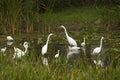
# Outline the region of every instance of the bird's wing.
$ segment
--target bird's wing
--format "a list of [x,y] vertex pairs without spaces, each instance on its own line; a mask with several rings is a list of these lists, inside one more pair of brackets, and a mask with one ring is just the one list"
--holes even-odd
[[17,56],[19,57],[24,56],[24,52],[18,48],[17,49]]
[[47,51],[47,45],[44,45],[42,48],[42,55],[44,55]]
[[68,41],[70,45],[77,46],[77,44],[75,40],[71,37],[68,37]]
[[96,47],[93,51],[92,55],[93,54],[98,54],[100,52],[99,47]]

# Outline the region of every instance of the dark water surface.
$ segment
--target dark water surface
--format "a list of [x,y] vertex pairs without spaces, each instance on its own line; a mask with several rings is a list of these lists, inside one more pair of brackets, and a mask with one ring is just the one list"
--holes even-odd
[[[88,55],[92,52],[94,48],[99,46],[101,37],[103,36],[104,37],[103,44],[103,52],[106,53],[118,53],[120,50],[120,32],[118,31],[111,31],[105,32],[107,31],[96,32],[92,33],[94,32],[80,31],[68,31],[69,36],[70,36],[75,39],[79,47],[81,46],[79,45],[83,42],[83,38],[85,35],[86,39],[86,54],[88,54]],[[8,35],[4,35],[0,36],[0,48],[7,47],[6,53],[7,51],[7,53],[11,52],[9,53],[14,53],[14,49],[13,48],[14,46],[19,48],[23,50],[24,50],[23,45],[23,44],[25,41],[29,42],[29,52],[32,51],[34,51],[35,54],[40,55],[41,55],[41,50],[42,46],[46,43],[46,41],[48,34],[44,35],[43,35],[36,33],[32,33],[28,34],[14,35],[12,37],[14,38],[13,43],[11,46],[7,45],[7,43],[6,36]],[[60,50],[60,54],[61,52],[64,56],[64,54],[66,55],[68,47],[68,44],[64,31],[54,32],[55,35],[51,36],[50,39],[48,49],[48,54],[52,55],[51,56],[57,53],[58,50]]]

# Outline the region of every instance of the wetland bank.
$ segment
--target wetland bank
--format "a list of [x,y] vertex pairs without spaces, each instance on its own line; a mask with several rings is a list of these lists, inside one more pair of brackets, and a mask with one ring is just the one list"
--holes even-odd
[[[87,80],[85,79],[92,80],[119,80],[120,72],[120,16],[120,7],[119,0],[107,0],[102,2],[101,0],[94,0],[97,2],[86,0],[86,2],[82,0],[78,1],[79,0],[66,0],[69,2],[64,2],[62,0],[58,1],[52,0],[47,2],[43,0],[16,0],[2,0],[0,3],[1,10],[0,11],[0,48],[7,47],[6,51],[6,55],[5,57],[1,51],[0,54],[0,74],[1,80],[16,80],[14,79],[21,80],[35,80],[33,79],[42,80]],[[68,42],[64,30],[60,28],[61,24],[65,26],[70,37],[74,38],[80,48],[77,61],[72,61],[72,66],[66,63],[66,57],[68,50],[69,43]],[[93,63],[91,59],[91,54],[94,48],[100,45],[100,40],[102,36],[104,37],[102,49],[102,58],[105,60],[106,66],[102,67]],[[14,45],[24,51],[23,44],[26,40],[29,44],[27,55],[24,56],[20,59],[12,59],[14,52]],[[49,33],[53,33],[54,35],[50,37],[48,46],[48,50],[45,56],[47,56],[49,64],[49,69],[43,64],[42,59],[42,55],[41,51],[43,46],[46,42]],[[85,38],[86,42],[86,56],[84,56],[84,53],[81,48],[81,44]],[[13,37],[13,45],[7,45],[6,36],[10,36],[9,35]],[[53,58],[59,49],[60,51],[60,55],[58,59]],[[59,3],[63,2],[63,4]]]

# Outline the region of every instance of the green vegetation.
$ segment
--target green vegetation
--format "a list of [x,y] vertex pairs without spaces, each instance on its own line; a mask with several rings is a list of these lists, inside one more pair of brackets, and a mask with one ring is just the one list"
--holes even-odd
[[[119,29],[120,23],[120,1],[118,0],[0,0],[0,36],[4,37],[9,34],[9,35],[13,35],[15,39],[13,46],[17,46],[16,47],[20,46],[23,41],[29,41],[30,45],[29,55],[27,55],[20,60],[17,59],[13,60],[12,59],[13,52],[12,52],[8,50],[8,56],[3,56],[1,52],[0,55],[0,80],[119,80],[120,76],[120,59],[119,61],[120,56],[120,52],[119,48],[120,42],[120,31],[119,33],[120,27]],[[101,36],[105,36],[104,45],[104,52],[106,56],[110,59],[110,65],[106,67],[101,67],[97,66],[92,63],[91,63],[89,59],[84,58],[81,56],[82,52],[80,52],[80,56],[78,62],[76,63],[71,67],[70,66],[66,64],[66,53],[62,53],[62,54],[58,60],[57,62],[53,57],[58,48],[61,49],[61,45],[59,47],[58,44],[64,44],[66,46],[67,42],[65,38],[61,38],[61,36],[66,37],[63,35],[65,35],[63,30],[58,28],[61,25],[65,25],[70,34],[77,42],[79,46],[82,41],[84,36],[86,37],[87,51],[86,51],[89,55],[91,51],[91,48],[93,48],[99,44],[99,41],[98,41]],[[56,35],[52,37],[52,38],[49,44],[53,44],[51,45],[50,45],[48,50],[49,62],[49,69],[45,66],[42,64],[41,55],[41,47],[46,40],[47,35],[45,35],[49,33],[52,32]],[[7,42],[1,39],[1,43],[5,44]],[[19,43],[21,43],[19,45],[15,45]],[[39,56],[36,54],[39,53]]]
[[34,51],[31,55],[30,53],[29,56],[26,56],[24,57],[20,60],[14,59],[16,60],[12,60],[10,55],[4,56],[1,55],[0,58],[1,58],[0,73],[1,80],[22,80],[41,80],[102,80],[119,80],[120,75],[120,68],[119,63],[117,67],[114,67],[113,65],[107,66],[109,67],[104,67],[102,68],[98,66],[92,65],[89,60],[81,58],[79,58],[79,61],[77,65],[76,63],[71,67],[68,65],[66,65],[65,57],[61,56],[56,63],[56,59],[49,59],[49,64],[50,62],[49,69],[45,66],[42,63],[41,57],[36,57]]
[[120,16],[119,14],[120,12],[115,13],[117,12],[113,10],[117,8],[114,6],[96,6],[98,7],[94,6],[82,6],[84,7],[72,8],[64,9],[60,11],[54,12],[47,12],[42,15],[41,16],[43,22],[49,25],[50,23],[54,25],[55,24],[59,24],[57,23],[63,24],[61,23],[66,24],[70,23],[68,24],[74,24],[75,22],[79,24],[83,24],[91,22],[91,24],[95,24],[95,23],[97,24],[105,22],[103,21],[110,22],[118,23],[119,18],[116,18]]
[[[110,65],[106,66],[108,67],[103,67],[97,66],[92,63],[89,58],[83,58],[82,54],[84,53],[80,52],[79,57],[80,55],[78,62],[75,63],[74,62],[72,67],[66,64],[66,53],[62,51],[61,47],[60,55],[60,56],[57,62],[54,56],[57,51],[57,49],[56,47],[60,47],[59,45],[56,46],[57,43],[56,42],[57,40],[59,41],[60,39],[55,39],[54,37],[51,37],[51,39],[49,43],[48,54],[49,65],[49,69],[44,65],[42,63],[41,53],[41,49],[39,45],[38,47],[39,57],[38,55],[32,45],[33,45],[32,43],[28,46],[32,47],[32,49],[28,51],[28,55],[24,56],[21,60],[18,59],[12,60],[13,53],[14,53],[12,48],[12,51],[6,52],[9,53],[6,56],[1,55],[3,54],[1,52],[0,55],[0,73],[1,80],[23,80],[62,80],[101,80],[119,80],[120,75],[120,51],[118,46],[118,50],[116,47],[120,41],[118,40],[116,40],[117,35],[111,38],[109,35],[105,35],[106,36],[104,41],[103,42],[104,51],[103,52],[109,59],[110,57]],[[103,34],[99,33],[99,34],[94,33],[92,34],[86,35],[86,41],[87,45],[86,47],[87,53],[88,55],[92,44],[93,42],[95,47],[96,46],[99,45],[99,42],[100,35],[104,35]],[[79,40],[77,40],[78,45],[84,40],[82,39],[76,38]],[[60,43],[65,42],[63,43],[67,43],[66,39],[65,41],[60,41]],[[44,41],[40,39],[38,44]],[[92,39],[91,39],[89,35],[93,35]],[[97,44],[95,40],[99,40]],[[66,45],[62,45],[63,48]],[[60,37],[59,35],[56,37]],[[115,39],[112,38],[116,37],[115,38]],[[80,40],[82,41],[78,42]],[[113,35],[115,35],[114,33]],[[81,36],[83,36],[82,34]],[[99,36],[97,36],[98,34]],[[55,49],[56,51],[54,51]],[[50,45],[51,44],[53,45]]]
[[[80,0],[68,0],[66,1],[62,0],[56,1],[58,0],[1,0],[0,3],[0,29],[1,29],[0,33],[1,35],[6,34],[13,34],[18,33],[16,34],[25,33],[29,33],[36,32],[47,33],[51,31],[52,31],[53,26],[58,26],[61,24],[69,24],[67,25],[76,24],[80,25],[79,24],[83,26],[88,26],[85,24],[100,24],[104,25],[108,24],[112,26],[113,28],[115,24],[116,25],[119,26],[120,22],[120,5],[119,0],[105,0],[107,1],[95,0],[91,1],[87,0],[86,1]],[[64,4],[61,4],[62,3]]]

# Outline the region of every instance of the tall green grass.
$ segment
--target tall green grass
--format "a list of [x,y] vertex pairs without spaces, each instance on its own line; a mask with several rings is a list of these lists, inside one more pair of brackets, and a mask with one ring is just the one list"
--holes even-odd
[[57,64],[54,58],[49,59],[49,69],[45,66],[42,63],[41,57],[36,57],[34,52],[33,52],[28,56],[26,56],[19,60],[18,59],[12,60],[10,55],[8,56],[0,56],[0,64],[3,64],[0,67],[0,74],[1,80],[22,80],[20,79],[25,80],[102,80],[119,80],[120,75],[120,67],[118,64],[116,68],[111,65],[107,67],[102,67],[104,68],[97,66],[93,65],[89,63],[89,60],[84,60],[86,59],[79,58],[78,63],[79,64],[74,63],[72,67],[66,64],[66,57],[59,57],[58,62]]
[[90,26],[88,25],[94,26],[94,24],[100,26],[98,25],[110,24],[110,26],[112,22],[113,26],[117,24],[118,24],[120,19],[118,17],[120,16],[119,14],[120,12],[118,11],[120,8],[119,8],[115,6],[107,6],[104,5],[100,6],[87,6],[77,7],[76,9],[76,7],[64,9],[61,10],[56,12],[52,11],[54,12],[47,12],[41,15],[42,20],[45,25],[46,23],[48,27],[50,25],[51,27],[55,25],[65,24],[67,25],[76,24],[77,22],[78,26],[80,24],[82,26]]
[[[1,7],[0,16],[1,14],[0,18],[1,30],[2,28],[1,33],[10,34],[8,33],[15,34],[17,32],[19,33],[20,32],[24,30],[26,31],[24,32],[28,32],[31,28],[35,20],[37,22],[36,14],[34,10],[33,9],[33,8],[35,5],[36,0],[32,1],[34,0],[23,0],[25,1],[21,0],[2,0],[0,3],[0,9]],[[22,29],[23,28],[25,29]]]
[[[54,5],[56,1],[55,0],[49,1],[44,3],[44,1],[30,0],[2,0],[0,3],[0,9],[1,7],[0,14],[0,33],[3,34],[7,34],[24,33],[22,32],[26,33],[33,32],[37,29],[37,31],[43,33],[47,33],[52,31],[53,26],[57,26],[63,24],[71,25],[72,23],[73,25],[75,24],[83,26],[90,26],[88,25],[94,26],[94,24],[97,24],[98,26],[101,24],[105,24],[119,25],[119,20],[120,22],[119,15],[120,17],[119,12],[120,14],[119,9],[120,11],[119,5],[110,5],[112,6],[106,5],[86,5],[78,7],[73,7],[75,6],[69,7],[67,7],[56,10],[53,9]],[[42,12],[41,9],[42,6],[46,8],[44,13],[40,13]]]

